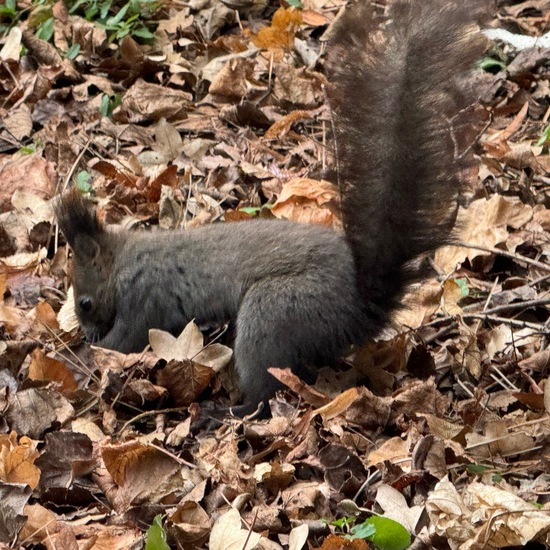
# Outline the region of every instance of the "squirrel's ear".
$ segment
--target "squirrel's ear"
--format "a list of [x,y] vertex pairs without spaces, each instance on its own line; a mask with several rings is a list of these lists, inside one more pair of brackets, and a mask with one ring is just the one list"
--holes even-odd
[[80,259],[88,262],[92,262],[96,260],[100,253],[100,246],[97,240],[86,234],[76,234],[73,249],[74,254]]

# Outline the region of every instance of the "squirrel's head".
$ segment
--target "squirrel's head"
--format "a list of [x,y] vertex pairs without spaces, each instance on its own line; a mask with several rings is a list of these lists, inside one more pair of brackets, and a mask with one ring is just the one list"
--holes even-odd
[[87,339],[93,344],[105,336],[113,326],[116,312],[115,305],[114,286],[110,280],[111,265],[112,263],[108,257],[109,252],[99,250],[96,256],[83,256],[75,251],[73,262],[72,279],[73,283],[76,315]]
[[91,202],[73,187],[59,199],[55,206],[56,217],[61,230],[73,251],[73,271],[72,276],[75,300],[75,312],[87,338],[92,342],[96,342],[105,336],[114,323],[115,312],[114,282],[110,280],[114,258],[115,239],[99,220]]

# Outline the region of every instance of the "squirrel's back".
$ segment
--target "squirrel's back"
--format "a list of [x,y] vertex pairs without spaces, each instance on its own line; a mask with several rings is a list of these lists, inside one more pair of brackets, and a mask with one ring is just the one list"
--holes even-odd
[[334,103],[337,168],[346,234],[354,252],[360,285],[377,329],[381,328],[397,305],[407,284],[422,276],[422,270],[411,265],[411,260],[448,242],[455,217],[457,198],[466,171],[472,167],[471,142],[464,139],[464,126],[475,127],[475,114],[471,107],[477,98],[471,87],[470,74],[485,49],[485,41],[476,24],[485,11],[481,0],[392,0],[384,15],[375,3],[360,0],[342,16],[333,35],[329,59],[332,75],[331,98]]

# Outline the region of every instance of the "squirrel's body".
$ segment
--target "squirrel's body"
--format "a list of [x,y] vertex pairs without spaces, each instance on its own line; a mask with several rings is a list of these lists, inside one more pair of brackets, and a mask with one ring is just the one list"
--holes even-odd
[[483,43],[471,27],[475,2],[468,0],[458,5],[442,0],[397,0],[392,3],[392,22],[383,29],[362,4],[344,16],[334,40],[334,80],[332,95],[335,100],[337,149],[346,235],[342,236],[326,228],[276,221],[259,221],[219,224],[187,231],[109,233],[98,221],[85,199],[74,189],[61,200],[57,210],[58,222],[75,254],[74,279],[76,310],[87,337],[99,345],[125,352],[140,351],[148,343],[148,330],[155,327],[178,334],[191,319],[201,323],[217,323],[233,320],[236,325],[235,362],[245,400],[243,412],[254,408],[278,388],[275,379],[266,371],[270,367],[297,369],[328,363],[352,346],[376,335],[387,322],[408,283],[422,275],[410,262],[448,241],[461,176],[470,161],[456,149],[457,142],[452,120],[473,101],[465,85],[467,72],[483,51]]

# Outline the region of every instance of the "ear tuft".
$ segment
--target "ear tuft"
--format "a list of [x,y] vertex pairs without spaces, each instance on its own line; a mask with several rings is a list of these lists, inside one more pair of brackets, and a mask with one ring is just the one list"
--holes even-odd
[[[73,187],[60,198],[55,206],[55,213],[59,227],[75,254],[82,256],[89,256],[94,257],[97,253],[98,243],[100,239],[105,233],[105,229],[103,225],[99,220],[91,202],[83,197],[76,187]],[[95,242],[95,247],[91,243]]]

